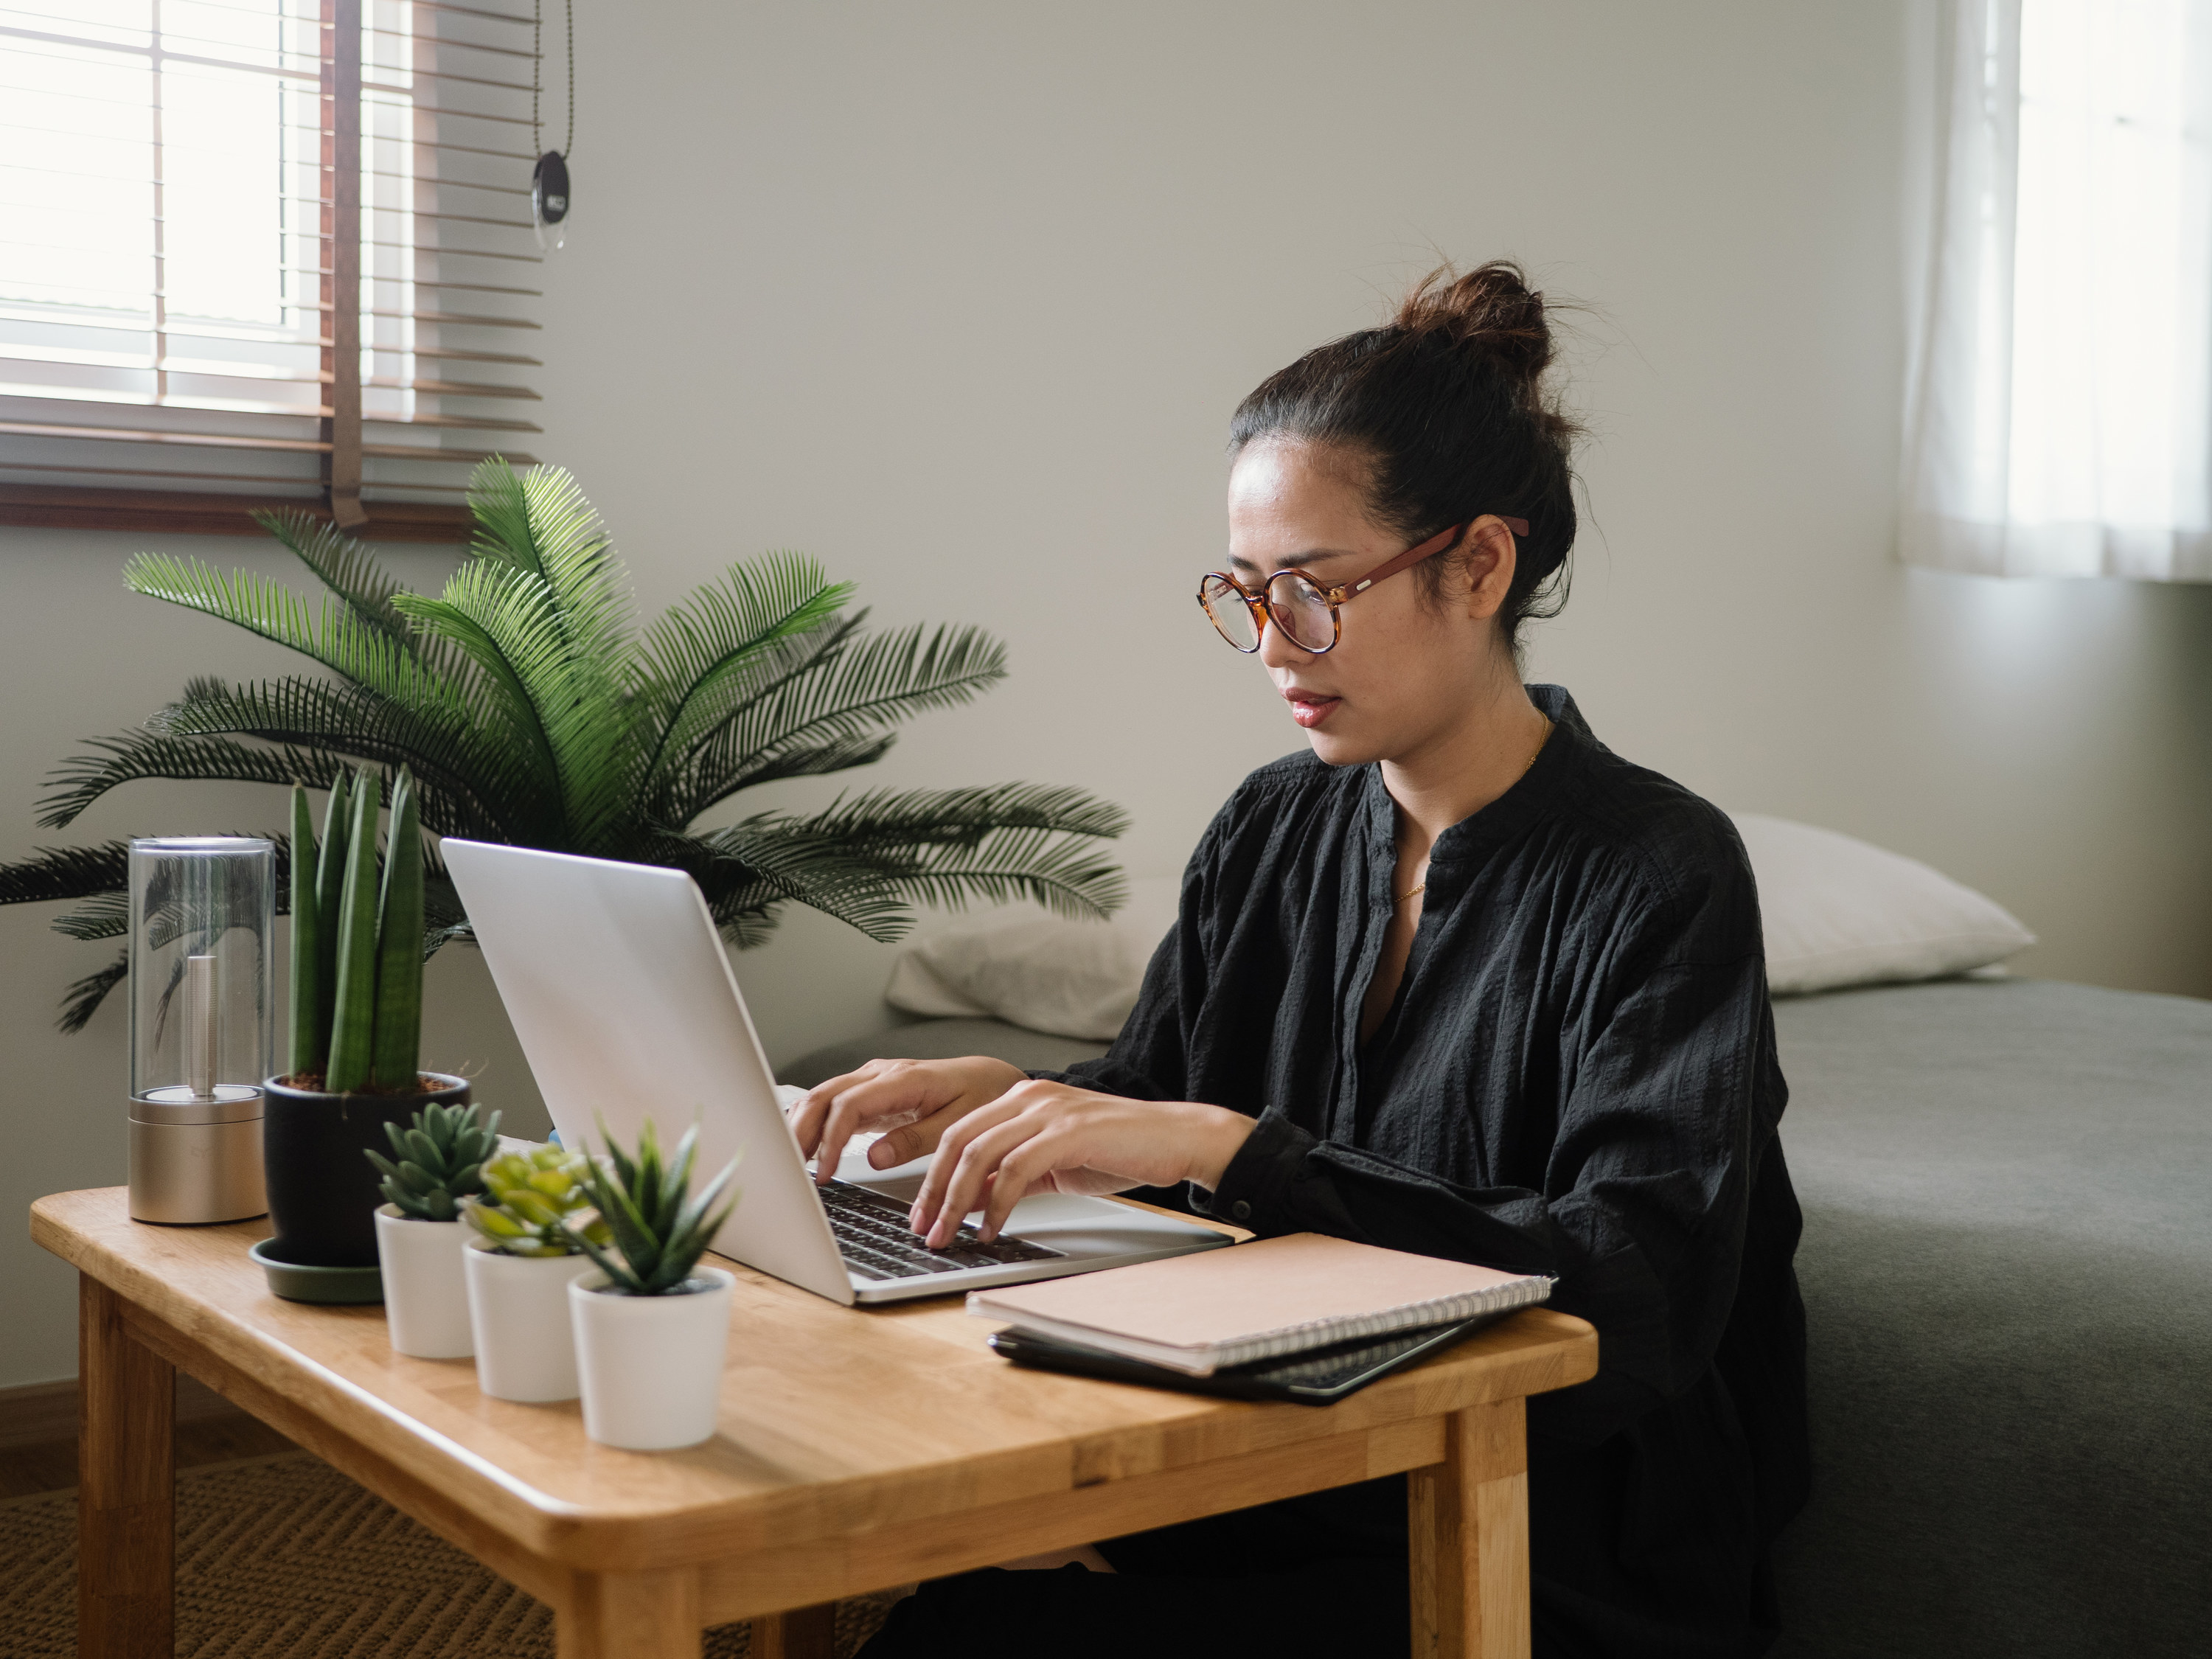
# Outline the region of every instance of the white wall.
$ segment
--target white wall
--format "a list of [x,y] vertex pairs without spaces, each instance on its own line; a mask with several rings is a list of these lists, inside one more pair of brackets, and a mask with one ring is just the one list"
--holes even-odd
[[[572,244],[547,266],[545,454],[570,465],[608,517],[651,610],[746,553],[801,546],[860,584],[880,619],[977,621],[1010,638],[1014,680],[976,708],[924,719],[866,783],[1075,781],[1131,808],[1130,868],[1172,871],[1237,776],[1299,741],[1253,667],[1216,643],[1188,596],[1222,544],[1223,431],[1234,402],[1262,376],[1323,338],[1365,324],[1431,255],[1521,257],[1549,289],[1590,300],[1573,389],[1595,431],[1583,464],[1592,505],[1573,604],[1536,638],[1533,672],[1571,686],[1601,737],[1728,805],[1823,822],[1926,859],[2007,902],[2045,937],[2028,971],[2197,994],[2212,993],[2212,891],[2199,873],[2208,804],[2208,592],[2108,584],[2004,584],[1907,572],[1890,552],[1905,319],[1900,270],[1909,46],[1905,3],[1197,4],[661,4],[581,15]],[[191,672],[261,664],[213,623],[179,623],[116,587],[123,538],[0,533],[0,847],[27,847],[35,779],[70,743],[142,715]],[[11,1196],[121,1180],[120,1019],[70,1040],[47,1030],[58,987],[98,956],[44,933],[45,916],[0,911],[0,1011]],[[884,951],[805,914],[738,967],[776,1058],[883,1024]],[[23,1243],[0,1245],[9,1326],[0,1384],[71,1368],[68,1275]],[[482,1061],[486,1098],[530,1098],[472,958],[453,959],[431,1047]],[[86,835],[183,825],[185,793],[150,789],[84,824]],[[273,821],[246,790],[193,805],[199,823]]]

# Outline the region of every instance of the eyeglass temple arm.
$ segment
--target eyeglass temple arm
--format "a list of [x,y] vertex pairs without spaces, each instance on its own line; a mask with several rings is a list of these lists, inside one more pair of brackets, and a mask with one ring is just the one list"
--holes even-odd
[[[1346,598],[1355,595],[1450,546],[1472,526],[1473,521],[1449,528],[1395,556],[1342,591]],[[1517,538],[1528,537],[1530,526],[1524,519],[1505,515],[1497,515]]]

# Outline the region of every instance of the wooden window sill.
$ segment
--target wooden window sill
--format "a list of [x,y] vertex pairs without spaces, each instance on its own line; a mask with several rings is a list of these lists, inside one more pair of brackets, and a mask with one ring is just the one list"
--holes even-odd
[[[218,534],[260,538],[267,533],[249,516],[253,510],[300,508],[328,519],[327,506],[312,498],[30,485],[0,484],[0,526]],[[374,501],[362,503],[369,519],[350,532],[370,542],[463,544],[469,541],[475,521],[465,505]]]

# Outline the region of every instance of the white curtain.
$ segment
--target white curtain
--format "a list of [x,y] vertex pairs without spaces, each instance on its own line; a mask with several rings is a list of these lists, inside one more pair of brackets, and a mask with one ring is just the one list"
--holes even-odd
[[2212,0],[1947,0],[1945,53],[1938,72],[1935,210],[1916,356],[1909,375],[1900,550],[1910,562],[1984,574],[2212,580]]

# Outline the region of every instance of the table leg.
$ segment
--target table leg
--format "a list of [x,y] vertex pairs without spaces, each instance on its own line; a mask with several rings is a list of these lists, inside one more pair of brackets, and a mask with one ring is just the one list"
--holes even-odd
[[1446,1455],[1442,1462],[1408,1473],[1413,1653],[1417,1659],[1527,1659],[1531,1650],[1525,1402],[1517,1399],[1464,1409],[1446,1419]]
[[124,1299],[101,1282],[80,1274],[78,1651],[82,1659],[170,1659],[173,1650],[174,1477],[173,1455],[174,1370],[131,1335],[123,1323]]
[[556,1615],[557,1659],[700,1659],[703,1639],[698,1578],[695,1570],[574,1574],[567,1601]]
[[751,1659],[833,1659],[836,1603],[830,1601],[753,1620],[751,1626]]

